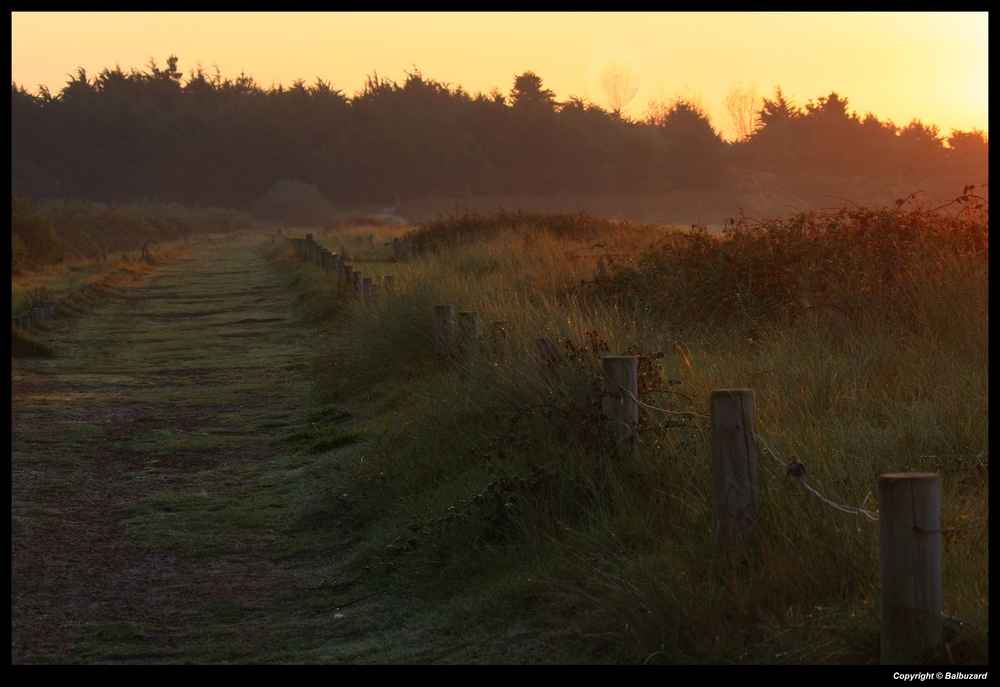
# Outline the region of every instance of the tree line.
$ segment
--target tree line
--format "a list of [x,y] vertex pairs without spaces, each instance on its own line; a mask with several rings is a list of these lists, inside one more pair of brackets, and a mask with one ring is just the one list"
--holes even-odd
[[901,127],[868,114],[862,117],[848,110],[848,100],[833,92],[801,107],[789,101],[779,88],[750,112],[751,119],[739,141],[725,142],[701,106],[687,98],[652,104],[644,117],[634,119],[576,97],[561,103],[532,71],[514,77],[510,92],[470,93],[412,72],[401,83],[372,75],[352,98],[320,79],[264,88],[244,72],[234,79],[196,67],[186,75],[178,69],[178,58],[170,55],[163,69],[152,59],[144,70],[105,69],[92,78],[81,68],[55,95],[43,87],[33,93],[12,81],[12,192],[37,198],[60,197],[111,203],[142,199],[205,207],[251,208],[291,180],[337,204],[390,203],[399,198],[575,193],[660,193],[676,189],[726,189],[739,169],[794,176],[805,171],[847,177],[912,179],[913,185],[928,177],[954,178],[957,185],[985,180],[989,141],[982,131],[953,131],[947,136],[917,120]]

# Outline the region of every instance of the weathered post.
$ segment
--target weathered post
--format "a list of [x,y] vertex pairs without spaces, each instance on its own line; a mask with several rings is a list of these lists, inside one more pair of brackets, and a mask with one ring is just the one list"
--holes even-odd
[[435,308],[435,348],[438,358],[443,361],[447,360],[454,335],[454,310],[452,305],[437,305]]
[[373,281],[371,277],[363,277],[362,282],[361,294],[362,300],[370,300],[373,295]]
[[711,391],[711,451],[713,478],[713,531],[716,549],[726,555],[737,553],[745,549],[756,536],[757,520],[757,457],[755,445],[755,395],[751,389],[728,389]]
[[916,664],[926,650],[942,642],[942,578],[941,477],[933,473],[883,474],[879,479],[880,576],[881,586],[881,663],[886,664]]
[[458,313],[459,331],[460,372],[464,378],[470,377],[480,358],[478,322],[477,312],[463,311]]
[[307,233],[303,242],[302,260],[307,264],[311,262],[314,248],[314,239],[312,233]]
[[602,409],[608,420],[608,427],[616,445],[633,436],[638,423],[637,382],[637,356],[603,356],[602,360],[603,376],[603,390]]

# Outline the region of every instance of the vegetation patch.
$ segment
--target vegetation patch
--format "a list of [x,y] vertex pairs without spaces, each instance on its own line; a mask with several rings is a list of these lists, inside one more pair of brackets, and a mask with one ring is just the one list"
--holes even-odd
[[[340,402],[354,406],[371,438],[336,475],[347,487],[318,493],[313,512],[319,526],[335,530],[358,523],[366,529],[354,551],[356,565],[386,572],[396,585],[417,585],[441,599],[468,589],[468,602],[481,613],[500,572],[526,582],[536,606],[567,610],[582,633],[591,660],[681,663],[878,662],[878,530],[869,521],[829,506],[829,502],[875,511],[878,476],[892,471],[941,471],[945,476],[945,514],[979,523],[967,535],[980,552],[951,559],[962,572],[946,584],[948,614],[961,618],[967,634],[946,639],[951,650],[978,645],[989,633],[982,596],[961,590],[985,585],[988,471],[988,203],[971,188],[951,205],[934,208],[912,197],[888,207],[851,207],[760,223],[738,218],[721,234],[593,223],[577,231],[551,232],[542,217],[480,216],[443,218],[422,228],[428,249],[414,260],[372,264],[370,272],[395,274],[394,295],[345,305],[327,351],[316,356],[317,384]],[[733,569],[713,554],[708,400],[713,389],[753,388],[758,408],[761,552],[753,561]],[[606,354],[637,358],[639,414],[637,437],[624,447],[609,437],[601,393],[602,359]],[[435,305],[478,314],[480,359],[472,370],[461,371],[456,338],[443,355],[436,349]],[[819,500],[787,472],[796,463],[807,466],[808,480],[828,501]],[[519,613],[514,605],[491,616],[513,624]],[[501,339],[491,323],[503,321]],[[718,637],[713,644],[689,638]]]
[[[877,513],[880,474],[932,471],[943,476],[945,634],[922,660],[988,664],[988,205],[968,188],[955,205],[934,209],[909,200],[889,207],[849,208],[760,223],[738,220],[722,233],[541,217],[441,219],[441,241],[415,255],[394,255],[390,246],[406,229],[351,223],[314,233],[320,244],[350,256],[376,281],[393,274],[395,286],[363,301],[331,275],[295,259],[283,240],[229,252],[217,244],[198,246],[197,261],[160,264],[143,284],[116,284],[98,318],[84,318],[39,338],[55,343],[55,358],[14,360],[12,467],[12,631],[15,662],[64,659],[81,662],[870,663],[879,662],[879,525],[861,512]],[[716,389],[752,389],[757,406],[758,543],[735,561],[715,552],[709,401]],[[636,359],[638,421],[625,439],[609,428],[602,365],[608,355]],[[439,336],[434,307],[445,304],[478,318],[479,361],[465,365],[458,332]],[[204,316],[217,327],[180,328],[170,314],[222,311],[237,299],[239,317]],[[31,611],[60,607],[85,635]],[[133,607],[129,614],[94,602],[104,588]],[[40,434],[27,422],[38,417],[66,431]],[[228,338],[247,326],[265,336]],[[99,555],[114,565],[76,565]]]
[[81,657],[96,662],[115,661],[138,662],[168,660],[177,654],[175,649],[158,645],[157,639],[165,635],[164,630],[147,624],[131,621],[91,623],[81,629],[79,641],[73,645],[72,650]]

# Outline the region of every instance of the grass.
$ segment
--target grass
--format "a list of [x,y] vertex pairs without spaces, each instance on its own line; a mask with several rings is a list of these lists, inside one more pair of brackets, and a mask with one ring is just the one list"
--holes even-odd
[[151,640],[151,636],[163,634],[163,629],[131,621],[103,622],[90,624],[81,629],[81,640],[71,648],[81,658],[90,658],[102,662],[114,661],[137,662],[148,662],[161,661],[176,656],[178,652],[173,649],[156,646]]
[[[198,248],[175,267],[163,265],[139,282],[118,281],[80,315],[31,336],[54,352],[51,358],[17,358],[12,366],[18,421],[47,417],[53,433],[14,433],[12,532],[14,538],[55,536],[68,524],[79,538],[91,535],[78,505],[118,484],[129,495],[114,507],[135,556],[225,571],[226,587],[196,597],[169,620],[151,613],[104,617],[81,625],[73,641],[77,662],[816,663],[869,663],[879,661],[877,524],[826,506],[785,474],[792,459],[807,464],[809,483],[834,502],[877,511],[877,476],[889,471],[928,470],[944,474],[944,525],[968,525],[944,536],[946,640],[925,662],[988,663],[988,221],[972,204],[944,214],[913,207],[854,209],[760,225],[736,224],[724,235],[529,213],[439,220],[422,228],[351,224],[314,233],[378,282],[392,273],[397,288],[363,303],[329,276],[296,260],[281,240],[262,248],[273,269],[262,272],[261,246]],[[756,394],[759,447],[760,550],[735,566],[713,555],[708,402],[718,388],[751,388]],[[638,440],[629,447],[610,440],[601,415],[601,356],[637,355],[642,406]],[[478,313],[482,357],[467,374],[455,364],[455,341],[443,357],[435,350],[434,305]],[[410,231],[418,254],[396,259],[391,244]],[[539,360],[540,337],[554,349],[546,363]],[[493,342],[492,323],[501,321],[507,335]],[[29,613],[13,603],[15,621]]]
[[[274,556],[300,556],[304,547],[288,536],[272,555],[266,552],[310,500],[309,491],[323,465],[307,467],[305,463],[359,438],[356,434],[318,429],[306,448],[280,438],[314,422],[309,380],[301,372],[309,338],[287,306],[287,294],[265,274],[261,289],[261,258],[254,240],[245,254],[231,245],[199,249],[133,279],[112,281],[78,315],[55,320],[51,328],[31,332],[33,338],[56,352],[49,358],[18,358],[12,361],[15,418],[12,442],[12,506],[14,618],[33,618],[31,611],[21,613],[21,594],[45,595],[50,584],[38,576],[36,557],[68,536],[86,542],[84,551],[68,559],[86,565],[92,549],[105,557],[97,568],[113,570],[118,550],[133,551],[125,565],[140,570],[123,581],[103,619],[79,623],[70,656],[58,653],[57,639],[35,648],[51,660],[82,662],[245,662],[282,644],[266,639],[295,619],[295,612],[273,609],[278,599],[297,593],[293,575],[282,578],[289,588],[275,596],[264,596],[272,624],[260,620],[260,612],[239,614],[249,597],[258,609],[263,603],[241,588],[270,579],[254,567]],[[204,578],[188,591],[205,597],[199,613],[184,620],[183,601],[172,621],[162,621],[160,609],[128,591],[164,574],[161,560],[204,560],[208,570],[232,568],[232,577],[216,588]],[[82,617],[77,598],[92,592],[70,586],[57,601],[57,616]],[[273,657],[299,655],[301,645],[295,641]],[[56,550],[46,570],[65,558]],[[131,611],[113,610],[131,602]],[[188,583],[182,570],[177,584]]]
[[[71,292],[88,285],[106,286],[120,282],[131,275],[149,273],[150,266],[141,262],[136,251],[132,256],[126,253],[111,257],[105,262],[83,259],[70,260],[56,265],[44,265],[12,277],[12,314],[19,314],[53,300],[59,300]],[[183,246],[175,244],[166,244],[161,248],[163,261],[172,260],[184,252]]]
[[[960,546],[949,543],[944,612],[958,623],[946,638],[968,663],[988,662],[988,526],[988,206],[969,196],[956,207],[934,211],[912,202],[891,208],[846,208],[757,225],[737,221],[722,235],[609,223],[585,217],[518,213],[439,219],[413,233],[416,259],[399,261],[382,249],[400,229],[372,226],[319,237],[332,250],[345,245],[368,275],[394,274],[396,292],[367,303],[344,297],[337,313],[338,333],[317,356],[317,382],[331,398],[360,409],[375,455],[344,470],[378,505],[356,560],[388,566],[443,598],[457,589],[482,590],[483,605],[499,570],[538,580],[539,599],[573,608],[597,660],[702,663],[799,663],[878,662],[878,529],[870,521],[829,508],[785,476],[787,462],[805,462],[810,484],[834,502],[877,510],[877,480],[880,473],[927,470],[945,474],[944,519],[975,520]],[[758,432],[772,452],[760,452],[760,527],[764,544],[755,561],[734,572],[712,555],[707,399],[716,388],[752,388],[757,394]],[[644,388],[640,441],[629,454],[614,449],[603,434],[599,403],[600,355],[639,354]],[[481,364],[467,377],[435,356],[433,308],[445,302],[477,313],[483,343]],[[306,308],[311,294],[337,289],[317,273],[296,283]],[[536,340],[547,337],[558,352],[550,375],[540,368]],[[504,350],[490,348],[490,322],[506,322]]]

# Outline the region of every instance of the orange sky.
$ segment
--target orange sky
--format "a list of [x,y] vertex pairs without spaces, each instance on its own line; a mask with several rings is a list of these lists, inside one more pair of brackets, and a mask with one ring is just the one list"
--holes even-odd
[[247,73],[265,87],[320,77],[351,97],[371,74],[401,82],[416,68],[426,77],[461,87],[471,93],[498,88],[507,95],[517,74],[533,70],[561,101],[575,95],[603,104],[593,79],[614,60],[639,74],[639,91],[624,113],[637,118],[644,116],[651,99],[668,100],[681,93],[698,97],[719,130],[729,135],[722,102],[734,84],[756,84],[759,94],[771,96],[777,84],[798,105],[834,91],[848,98],[850,109],[904,125],[914,118],[939,126],[945,136],[953,129],[988,131],[988,14],[980,13],[29,13],[13,12],[12,17],[12,81],[34,92],[41,83],[56,93],[80,66],[93,76],[104,68],[143,69],[152,56],[162,67],[170,54],[176,54],[185,74],[199,62],[209,70],[216,64],[224,78]]

